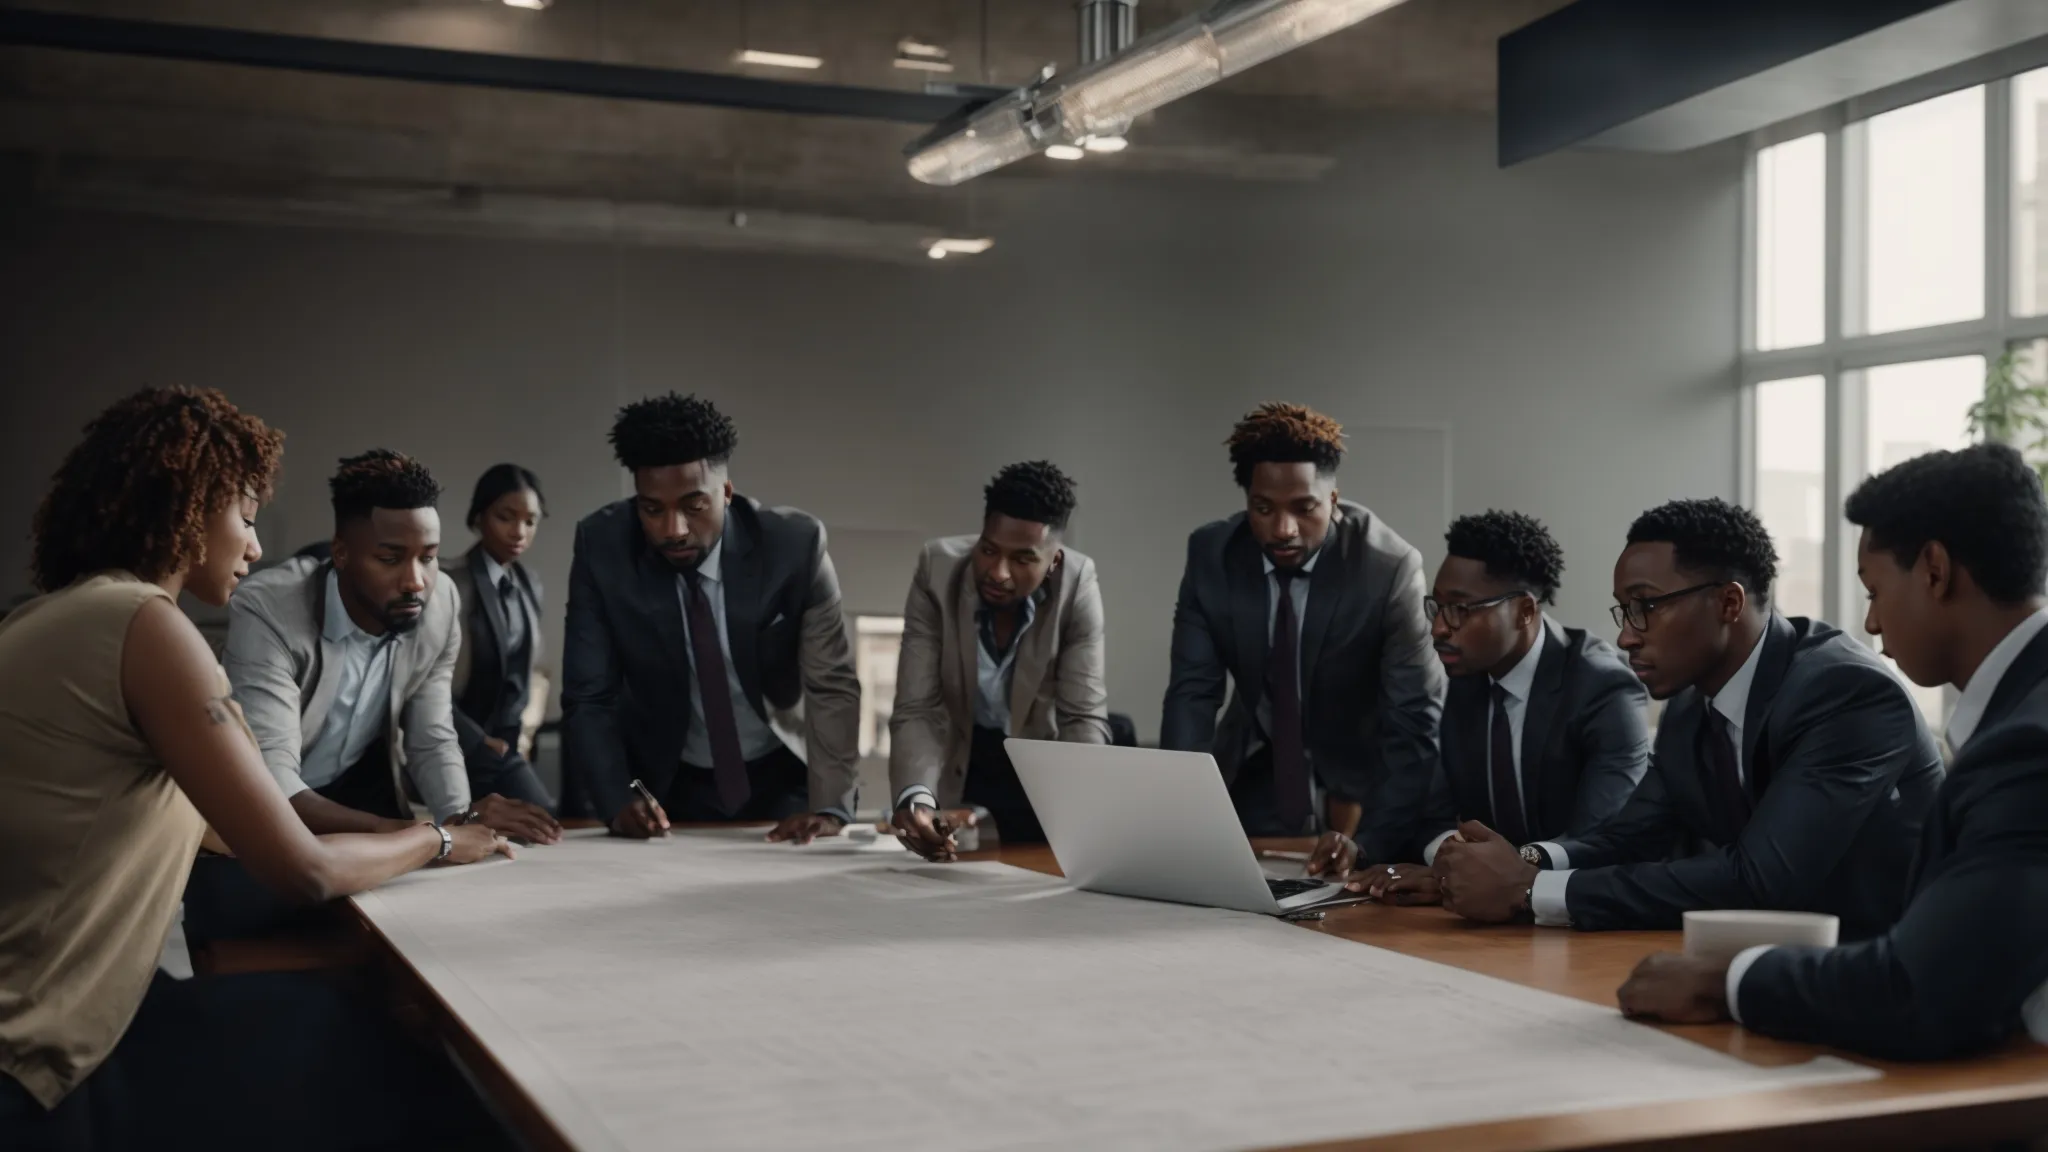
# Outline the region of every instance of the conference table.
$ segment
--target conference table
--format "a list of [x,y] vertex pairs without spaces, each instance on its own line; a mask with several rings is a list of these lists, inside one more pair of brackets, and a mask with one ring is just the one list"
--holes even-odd
[[[1319,1149],[1426,1149],[1430,1152],[1489,1152],[1512,1149],[1677,1148],[1755,1148],[1823,1145],[1863,1148],[1955,1147],[2048,1135],[2048,1048],[2020,1038],[2000,1051],[1965,1061],[1910,1066],[1855,1058],[1884,1072],[1881,1078],[1852,1083],[1787,1088],[1730,1097],[1452,1127],[1315,1146]],[[1614,1006],[1616,989],[1643,955],[1680,946],[1676,932],[1579,933],[1528,926],[1476,926],[1435,907],[1407,908],[1369,904],[1328,910],[1324,920],[1299,923],[1299,930],[1331,935],[1604,1006]],[[308,936],[218,945],[207,967],[219,972],[341,963],[361,963],[377,971],[401,1016],[445,1045],[525,1146],[540,1152],[573,1149],[510,1072],[352,902],[330,928]],[[1777,1041],[1723,1025],[1670,1027],[1676,1035],[1758,1065],[1801,1064],[1825,1050]],[[1020,846],[964,855],[1053,874],[1059,869],[1044,846]],[[1302,850],[1306,841],[1260,841],[1261,848]],[[1373,1075],[1367,1063],[1356,1070],[1362,1079]]]

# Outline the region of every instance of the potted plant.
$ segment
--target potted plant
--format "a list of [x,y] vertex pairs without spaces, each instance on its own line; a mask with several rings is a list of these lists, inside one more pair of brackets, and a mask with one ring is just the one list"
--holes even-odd
[[2048,385],[2028,374],[2020,349],[2012,348],[1996,359],[1987,373],[1982,399],[1968,408],[1968,434],[1980,441],[1994,441],[2010,445],[2030,459],[2048,483]]

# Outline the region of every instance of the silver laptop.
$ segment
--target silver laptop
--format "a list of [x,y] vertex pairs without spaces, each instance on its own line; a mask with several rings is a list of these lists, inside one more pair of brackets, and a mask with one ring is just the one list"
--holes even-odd
[[1357,899],[1338,883],[1306,878],[1286,879],[1268,876],[1252,853],[1215,760],[1206,754],[1010,738],[1004,744],[1063,872],[1072,885],[1088,891],[1277,915],[1338,899]]

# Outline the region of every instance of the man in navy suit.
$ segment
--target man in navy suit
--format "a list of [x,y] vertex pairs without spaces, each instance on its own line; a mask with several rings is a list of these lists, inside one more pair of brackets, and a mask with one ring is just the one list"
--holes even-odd
[[[562,702],[565,761],[614,833],[637,839],[664,833],[671,821],[773,821],[769,839],[803,843],[850,823],[855,805],[860,690],[823,526],[807,513],[737,496],[728,471],[738,433],[708,400],[671,393],[622,408],[610,436],[619,461],[633,473],[635,495],[591,514],[578,525],[567,605]],[[804,706],[803,756],[786,745],[773,720],[801,702]],[[653,796],[651,804],[631,786],[636,779]]]
[[1632,1017],[1703,1023],[1733,1017],[1752,1031],[1894,1059],[1947,1059],[1992,1048],[2022,1030],[2048,1044],[2048,596],[2048,510],[2039,476],[2009,446],[1982,445],[1917,457],[1865,482],[1846,502],[1846,519],[1862,528],[1857,572],[1870,597],[1866,625],[1914,683],[1962,689],[1946,734],[1956,757],[1921,837],[1905,912],[1880,935],[1841,947],[1754,947],[1727,961],[1659,954],[1646,959],[1619,992],[1620,1005]]

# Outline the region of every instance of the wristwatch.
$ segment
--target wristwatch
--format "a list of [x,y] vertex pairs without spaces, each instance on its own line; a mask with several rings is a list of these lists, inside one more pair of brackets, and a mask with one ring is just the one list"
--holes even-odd
[[451,854],[453,845],[453,835],[445,826],[438,822],[430,824],[441,838],[441,844],[437,854],[433,857],[433,861],[437,862],[446,858]]
[[1520,858],[1526,863],[1539,869],[1547,869],[1549,865],[1549,858],[1547,852],[1538,845],[1533,843],[1522,846],[1519,850]]

